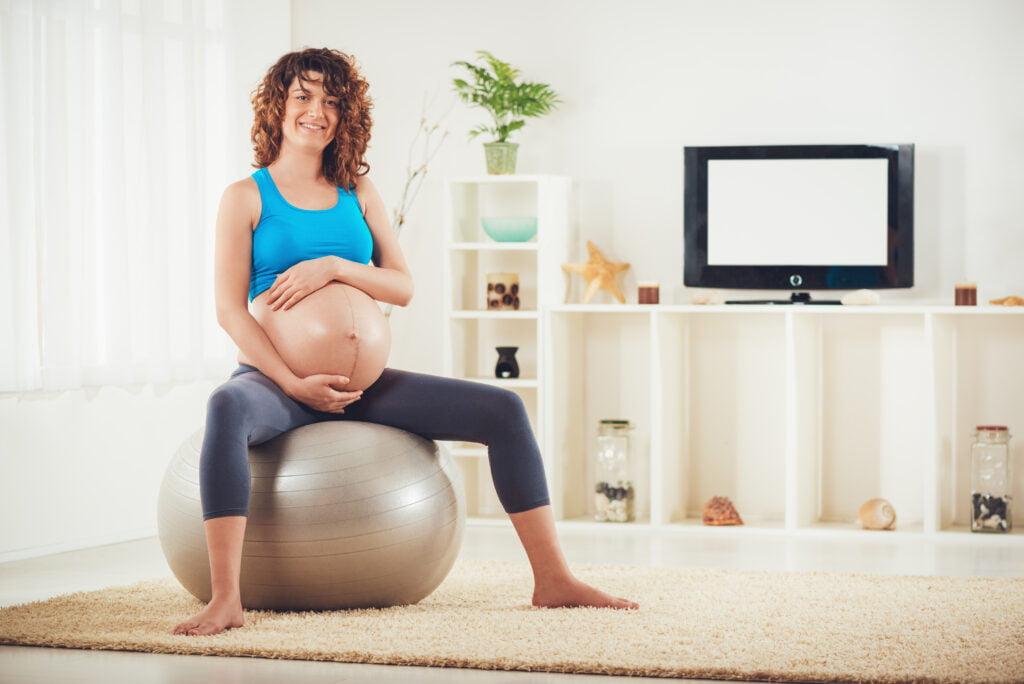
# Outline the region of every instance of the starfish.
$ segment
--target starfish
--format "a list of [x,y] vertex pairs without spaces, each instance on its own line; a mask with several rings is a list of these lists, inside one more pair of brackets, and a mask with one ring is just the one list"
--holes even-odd
[[616,274],[629,268],[630,264],[619,262],[608,262],[595,245],[588,240],[587,245],[589,256],[589,262],[581,264],[563,264],[562,269],[567,272],[583,275],[588,280],[588,285],[583,297],[583,303],[588,303],[591,297],[600,289],[607,289],[621,303],[625,303],[625,299],[617,284]]

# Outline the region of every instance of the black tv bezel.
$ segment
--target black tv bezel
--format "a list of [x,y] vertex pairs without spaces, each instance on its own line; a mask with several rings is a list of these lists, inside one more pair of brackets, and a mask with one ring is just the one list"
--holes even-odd
[[[696,146],[684,148],[684,284],[689,287],[784,290],[908,288],[913,286],[914,144],[858,144],[853,145]],[[888,227],[887,265],[880,266],[792,265],[708,265],[707,260],[707,173],[709,160],[820,159],[858,159],[883,158],[888,161]]]

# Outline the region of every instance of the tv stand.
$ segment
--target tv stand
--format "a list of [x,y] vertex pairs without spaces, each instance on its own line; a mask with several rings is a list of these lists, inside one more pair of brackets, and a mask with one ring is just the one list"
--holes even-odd
[[724,304],[751,304],[774,305],[793,305],[797,304],[810,305],[841,305],[841,300],[812,300],[810,292],[793,292],[788,300],[726,300]]
[[[610,303],[557,305],[542,314],[545,370],[539,393],[552,503],[558,519],[603,529],[611,523],[593,523],[594,493],[589,483],[596,451],[593,431],[599,419],[619,416],[636,426],[630,440],[637,512],[644,511],[636,528],[685,532],[706,539],[777,539],[779,544],[809,533],[829,544],[865,539],[896,555],[926,539],[963,545],[964,553],[1024,553],[1024,529],[1004,534],[972,534],[969,456],[972,427],[990,421],[1019,423],[1024,415],[1024,355],[1024,307],[908,304],[864,306],[791,306],[623,305]],[[860,505],[876,496],[890,500],[897,512],[896,532],[862,531],[856,521]],[[713,496],[730,496],[746,524],[727,529],[702,525],[702,506]],[[485,459],[478,461],[479,486],[492,488]],[[459,361],[479,347],[448,348]],[[489,364],[493,355],[483,348],[478,363]],[[791,290],[765,294],[786,298]],[[499,329],[496,344],[509,337]]]

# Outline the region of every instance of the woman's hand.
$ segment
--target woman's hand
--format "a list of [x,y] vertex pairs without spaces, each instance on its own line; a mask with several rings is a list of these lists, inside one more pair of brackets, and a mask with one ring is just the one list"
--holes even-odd
[[300,262],[278,275],[273,285],[269,288],[266,303],[271,310],[289,309],[310,294],[320,289],[333,280],[337,274],[337,258],[332,255]]
[[344,387],[349,383],[349,377],[327,374],[317,374],[298,379],[285,391],[290,397],[322,412],[337,413],[344,413],[345,407],[361,398],[363,391],[344,391]]

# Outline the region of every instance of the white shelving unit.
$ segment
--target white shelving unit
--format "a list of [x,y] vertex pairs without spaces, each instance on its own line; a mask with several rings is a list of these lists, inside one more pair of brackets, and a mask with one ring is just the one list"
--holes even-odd
[[[634,424],[633,455],[638,464],[638,505],[646,514],[640,524],[712,534],[753,534],[769,532],[841,535],[962,535],[991,538],[978,543],[1024,543],[1021,527],[1006,535],[971,535],[968,530],[970,509],[969,436],[976,424],[997,423],[1024,430],[1024,311],[1000,307],[602,306],[563,305],[550,308],[547,389],[553,407],[547,453],[554,465],[553,486],[559,518],[588,525],[593,512],[590,471],[594,427],[601,418],[626,418]],[[879,495],[892,501],[898,515],[895,533],[862,532],[855,522],[860,504]],[[703,504],[714,495],[730,496],[747,524],[734,528],[705,528],[699,523]],[[1015,492],[1024,492],[1024,449],[1015,446]]]
[[[522,396],[542,449],[558,524],[611,528],[645,527],[708,535],[818,535],[901,540],[929,536],[987,544],[1024,544],[1024,341],[1024,309],[989,306],[774,306],[564,305],[566,278],[560,264],[585,259],[570,216],[571,181],[563,176],[458,177],[445,182],[444,317],[445,371],[452,376],[508,387]],[[1018,494],[1018,522],[1012,534],[970,534],[969,435],[977,424],[1008,424],[1013,434],[1015,490]],[[638,523],[592,523],[594,499],[591,465],[599,419],[629,419],[635,428],[631,440],[636,469]],[[477,525],[505,517],[493,489],[485,449],[477,444],[448,444],[465,474],[469,519]],[[538,215],[538,235],[527,243],[496,243],[482,233],[481,216]],[[519,272],[521,310],[512,312],[485,310],[487,272]],[[874,496],[891,500],[898,515],[896,532],[863,532],[855,522],[860,504]],[[715,495],[729,496],[744,519],[744,526],[722,528],[701,525],[703,503]],[[494,379],[495,346],[518,346],[519,379]]]
[[[575,242],[569,215],[571,184],[570,178],[550,175],[513,175],[454,178],[445,181],[444,318],[445,373],[450,376],[501,386],[518,393],[523,399],[539,441],[543,445],[548,415],[544,403],[545,360],[541,350],[547,334],[542,312],[557,302],[551,297],[564,289],[560,266],[567,261]],[[451,442],[447,445],[461,467],[466,484],[468,516],[472,519],[505,518],[491,480],[484,446]],[[483,231],[480,218],[491,216],[537,216],[538,234],[528,242],[495,242]],[[486,274],[494,272],[519,273],[521,305],[519,311],[489,311],[486,307]],[[498,346],[516,346],[520,378],[499,380],[494,374]]]

